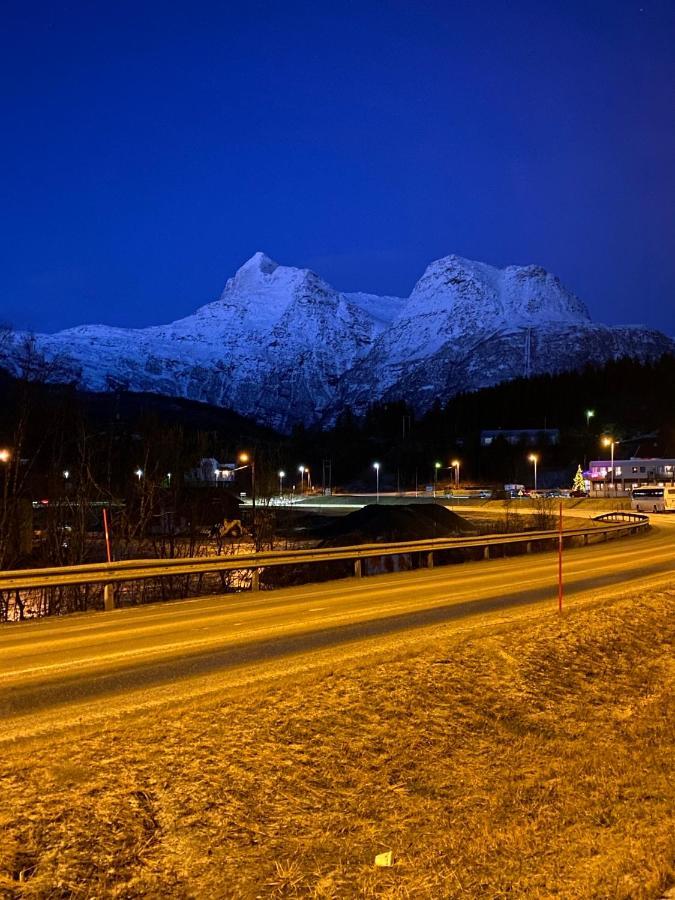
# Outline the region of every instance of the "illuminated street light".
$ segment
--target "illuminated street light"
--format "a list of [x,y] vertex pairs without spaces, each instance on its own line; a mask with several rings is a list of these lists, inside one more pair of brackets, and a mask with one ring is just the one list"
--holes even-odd
[[595,411],[590,409],[587,409],[585,415],[586,415],[587,423],[587,428],[589,428],[590,424],[590,419],[595,416]]
[[70,471],[67,469],[65,469],[62,474],[64,479],[67,480],[69,479],[70,475]]
[[373,467],[376,472],[376,503],[379,503],[379,480],[380,462],[374,462]]
[[255,469],[255,461],[253,455],[245,451],[239,454],[238,459],[239,463],[244,466],[250,466],[251,472],[252,515],[252,530],[254,541],[254,549],[257,549],[256,518],[256,492]]
[[534,492],[537,493],[537,465],[539,457],[536,453],[532,453],[528,455],[528,460],[533,463],[534,471]]
[[614,450],[616,442],[613,437],[609,436],[605,436],[602,440],[602,445],[606,447],[610,447],[611,461],[611,481],[612,489],[614,489]]
[[141,480],[143,475],[143,471],[141,468],[137,468],[134,473],[137,477],[139,481]]
[[456,459],[451,461],[451,465],[455,471],[455,486],[458,490],[460,481],[460,461]]
[[11,451],[6,448],[0,448],[0,463],[3,463],[3,488],[2,499],[3,507],[6,508],[8,498],[9,484],[8,474],[9,466],[8,464],[11,459],[12,455]]
[[298,470],[301,475],[301,487],[300,494],[303,495],[304,493],[304,474],[306,470],[305,466],[303,465],[298,466]]
[[438,472],[441,467],[441,463],[437,461],[434,464],[434,485],[433,496],[436,497],[437,490]]
[[284,480],[286,474],[284,470],[279,470],[278,474],[279,480],[279,494],[281,498],[283,494],[283,478]]

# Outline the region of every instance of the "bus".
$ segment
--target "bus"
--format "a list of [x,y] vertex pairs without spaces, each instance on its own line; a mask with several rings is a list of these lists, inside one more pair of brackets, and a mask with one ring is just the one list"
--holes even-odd
[[631,505],[634,510],[641,512],[656,512],[671,511],[675,510],[675,486],[663,487],[643,487],[634,488],[631,493]]

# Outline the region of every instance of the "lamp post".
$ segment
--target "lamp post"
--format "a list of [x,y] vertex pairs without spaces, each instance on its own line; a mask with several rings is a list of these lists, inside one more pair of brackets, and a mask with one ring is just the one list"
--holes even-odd
[[304,465],[300,465],[298,469],[298,470],[301,475],[301,487],[300,494],[303,495],[304,493],[304,474],[306,470],[305,466]]
[[539,458],[536,453],[531,453],[528,457],[529,461],[533,462],[534,472],[534,489],[535,495],[537,492],[537,465]]
[[434,486],[433,495],[435,499],[437,491],[438,472],[441,467],[441,462],[434,462]]
[[455,488],[458,489],[460,481],[460,461],[456,459],[451,461],[451,465],[454,469],[455,473]]
[[380,504],[379,503],[379,479],[380,463],[378,462],[373,463],[373,467],[376,473],[376,503]]
[[284,470],[279,470],[278,474],[279,480],[279,489],[280,501],[283,495],[283,480],[286,474]]
[[251,473],[252,514],[252,530],[254,541],[254,548],[257,549],[256,514],[256,493],[255,470],[255,461],[253,455],[247,452],[243,452],[239,454],[238,460],[243,466],[250,465]]
[[589,409],[585,412],[587,423],[587,429],[591,428],[590,427],[590,419],[595,416],[595,411],[590,409]]
[[143,476],[143,471],[141,468],[137,468],[134,473],[137,477],[139,482],[140,482]]
[[602,443],[604,447],[610,446],[610,454],[611,462],[610,473],[611,485],[613,492],[615,487],[614,468],[614,455],[615,441],[613,437],[607,436],[602,439]]
[[9,463],[12,457],[12,454],[10,450],[6,448],[0,448],[0,463],[2,463],[4,471],[3,476],[3,506],[2,510],[3,524],[7,513],[8,489],[9,485],[8,478],[8,473]]

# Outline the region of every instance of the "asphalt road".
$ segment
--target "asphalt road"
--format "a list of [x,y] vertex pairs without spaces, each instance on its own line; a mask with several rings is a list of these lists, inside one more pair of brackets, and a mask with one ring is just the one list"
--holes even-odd
[[[99,720],[236,686],[245,686],[312,668],[380,652],[392,642],[409,642],[427,629],[480,627],[501,621],[507,615],[540,615],[556,609],[557,556],[553,552],[279,590],[271,593],[230,595],[0,626],[0,743]],[[670,581],[675,567],[675,517],[662,516],[649,534],[565,551],[566,603],[568,607],[624,590],[640,590]]]

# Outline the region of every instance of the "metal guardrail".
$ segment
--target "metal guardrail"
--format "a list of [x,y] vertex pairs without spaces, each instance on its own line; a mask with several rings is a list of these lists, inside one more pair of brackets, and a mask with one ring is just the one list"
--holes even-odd
[[[209,573],[228,571],[250,571],[252,575],[252,589],[258,589],[260,571],[268,567],[273,567],[328,562],[339,560],[353,560],[355,576],[361,577],[361,563],[363,559],[419,553],[427,555],[426,562],[428,567],[433,567],[434,553],[445,550],[482,549],[484,559],[490,559],[491,549],[514,544],[524,544],[527,552],[531,552],[535,544],[551,542],[557,544],[560,535],[557,530],[542,531],[463,538],[450,538],[306,550],[263,552],[224,557],[206,557],[175,559],[130,560],[108,563],[97,563],[72,566],[0,572],[0,591],[89,584],[111,585],[115,583],[178,575]],[[650,527],[648,517],[631,514],[631,522],[608,522],[601,526],[566,529],[563,533],[563,541],[581,537],[586,545],[591,538],[609,539],[610,535],[633,534]],[[106,608],[112,595],[106,592]]]
[[622,510],[617,510],[605,513],[593,517],[593,521],[604,522],[614,522],[619,521],[640,522],[649,521],[648,515]]

